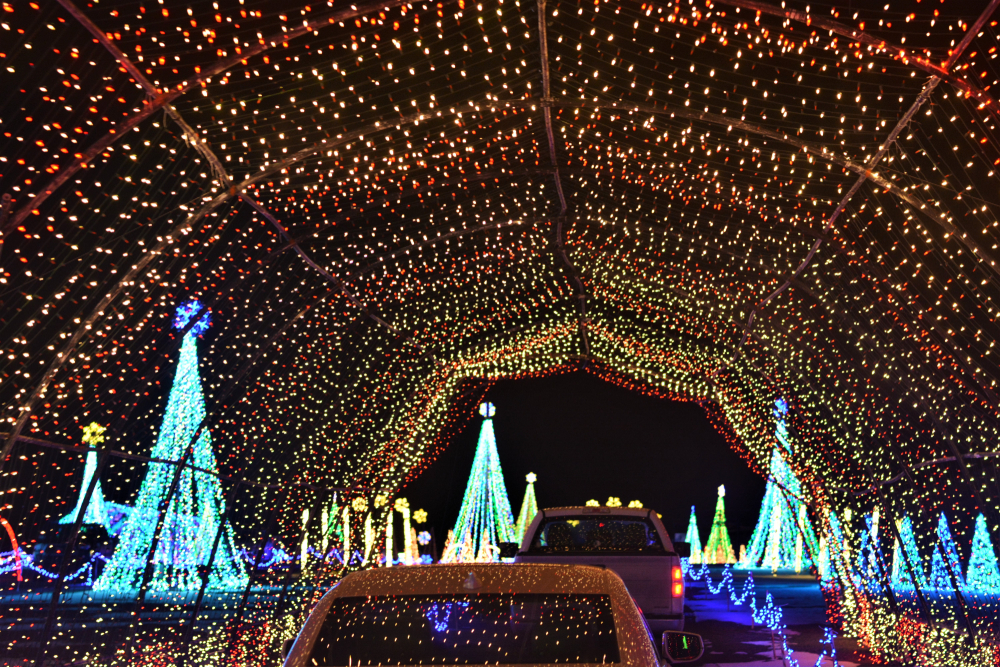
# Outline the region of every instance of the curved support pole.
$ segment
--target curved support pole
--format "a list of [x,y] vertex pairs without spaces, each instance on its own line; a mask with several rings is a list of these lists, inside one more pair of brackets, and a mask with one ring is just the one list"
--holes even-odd
[[373,271],[378,267],[399,256],[408,253],[412,250],[417,250],[435,245],[439,242],[471,234],[512,227],[534,226],[540,222],[545,222],[549,218],[535,218],[533,219],[521,219],[469,228],[452,232],[429,239],[423,242],[409,245],[398,249],[385,255],[380,256],[348,276],[347,280],[352,281]]
[[861,176],[911,205],[944,230],[946,236],[953,236],[971,252],[981,259],[996,276],[1000,279],[1000,263],[992,253],[962,232],[943,216],[929,206],[865,165],[836,155],[831,151],[797,139],[787,134],[763,128],[732,118],[717,114],[696,111],[682,107],[658,107],[647,104],[626,104],[609,101],[587,102],[582,100],[562,101],[512,100],[501,103],[506,107],[529,108],[541,104],[564,109],[593,109],[624,112],[636,112],[684,118],[737,129],[789,145],[825,161],[830,162]]
[[[929,99],[931,94],[940,82],[941,78],[936,75],[930,78],[919,95],[883,142],[878,151],[864,164],[864,170],[829,217],[823,229],[823,233],[828,233],[836,220],[896,140],[901,132],[911,121],[917,112]],[[747,339],[753,325],[756,315],[791,284],[791,279],[800,276],[810,264],[823,243],[823,239],[817,239],[809,252],[787,280],[752,309],[747,319],[742,337],[733,351],[730,363],[735,359]],[[992,0],[960,43],[952,51],[944,66],[945,72],[950,69],[971,42],[972,38],[994,12],[1000,0]],[[953,447],[956,457],[961,458],[960,452],[954,448],[950,438],[945,438]],[[963,466],[963,474],[970,486],[973,486]],[[992,269],[997,270],[995,262],[991,262]]]
[[[53,378],[70,357],[77,345],[117,297],[142,274],[155,257],[164,254],[177,238],[190,232],[196,223],[240,192],[276,173],[321,152],[355,140],[374,131],[384,130],[391,127],[419,122],[432,116],[417,114],[389,122],[377,121],[367,128],[342,135],[332,142],[323,141],[303,149],[282,160],[272,164],[219,194],[190,215],[154,246],[145,252],[97,304],[90,313],[79,325],[54,358],[42,378],[20,408],[20,413],[0,452],[0,471],[2,471],[14,443],[20,435],[29,418],[34,407],[47,390]],[[342,293],[357,307],[384,326],[391,327],[369,311],[340,283]]]
[[[33,211],[38,209],[51,195],[90,161],[140,123],[160,109],[191,90],[254,56],[322,28],[366,14],[407,4],[406,0],[385,0],[381,2],[336,11],[311,21],[305,21],[298,27],[260,40],[257,45],[250,47],[241,54],[221,60],[206,68],[198,75],[175,86],[161,90],[154,89],[155,97],[145,103],[145,107],[137,114],[128,118],[122,125],[112,129],[103,137],[78,156],[76,160],[55,177],[25,205],[20,207],[0,230],[0,240],[9,234],[9,230],[14,229]],[[78,10],[74,11],[66,9],[79,20],[85,17]],[[129,69],[124,60],[118,60],[124,68]]]
[[[1000,113],[1000,106],[991,95],[949,72],[948,69],[935,64],[930,60],[904,47],[871,36],[866,33],[834,20],[813,14],[777,7],[758,0],[713,0],[718,3],[791,20],[837,34],[886,52],[890,57],[940,78],[970,97],[974,97],[986,108],[995,113]],[[978,27],[975,32],[971,30],[966,33],[976,34]]]

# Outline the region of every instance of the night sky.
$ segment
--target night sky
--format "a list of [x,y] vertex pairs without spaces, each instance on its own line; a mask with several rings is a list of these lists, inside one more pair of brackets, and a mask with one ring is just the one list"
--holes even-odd
[[[496,406],[495,431],[508,494],[515,518],[522,501],[528,472],[537,473],[536,492],[540,508],[582,504],[592,498],[604,503],[610,495],[619,497],[624,504],[636,499],[658,511],[670,533],[685,531],[690,505],[696,505],[703,544],[708,538],[719,484],[725,484],[728,526],[735,550],[748,541],[754,527],[766,481],[753,472],[710,423],[699,405],[653,398],[615,386],[583,371],[556,376],[497,382],[486,395]],[[475,452],[482,419],[476,414],[425,472],[401,492],[413,507],[426,509],[440,545],[456,519]]]

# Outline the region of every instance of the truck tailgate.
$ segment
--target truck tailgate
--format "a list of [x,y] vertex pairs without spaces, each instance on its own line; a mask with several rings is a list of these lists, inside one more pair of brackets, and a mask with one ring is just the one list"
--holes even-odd
[[625,556],[605,555],[583,556],[535,555],[519,554],[516,562],[585,565],[601,565],[613,571],[621,577],[632,596],[645,615],[674,615],[683,613],[683,601],[680,597],[675,603],[671,595],[671,566],[679,563],[679,559],[674,556],[661,555],[655,556]]

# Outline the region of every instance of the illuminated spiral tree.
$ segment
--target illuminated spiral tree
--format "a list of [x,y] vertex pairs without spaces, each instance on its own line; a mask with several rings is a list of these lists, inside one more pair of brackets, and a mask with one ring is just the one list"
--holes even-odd
[[458,517],[453,530],[455,538],[441,558],[441,562],[466,562],[492,553],[491,559],[495,561],[498,557],[494,548],[501,542],[515,542],[514,522],[503,480],[492,421],[496,409],[492,403],[482,403],[479,412],[484,418],[480,433],[474,460]]
[[[231,589],[245,586],[247,576],[238,558],[230,525],[223,525],[224,504],[209,432],[204,428],[192,442],[206,415],[205,402],[199,373],[196,340],[210,325],[208,311],[184,334],[178,363],[157,441],[150,454],[153,459],[190,462],[191,466],[182,468],[175,490],[164,515],[155,554],[150,589],[197,590],[202,583],[197,568],[208,564],[217,532],[222,531],[221,540],[208,575],[208,588]],[[104,572],[94,585],[97,590],[128,592],[140,586],[152,546],[157,524],[175,474],[176,466],[166,463],[150,463],[135,504],[122,530],[119,542]],[[183,330],[202,307],[198,301],[192,300],[177,307],[173,327]]]

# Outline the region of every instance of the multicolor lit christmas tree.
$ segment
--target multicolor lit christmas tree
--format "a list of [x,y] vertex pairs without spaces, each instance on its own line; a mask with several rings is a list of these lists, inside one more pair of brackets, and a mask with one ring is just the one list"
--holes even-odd
[[787,568],[799,571],[813,564],[811,554],[818,554],[819,544],[811,525],[808,520],[804,504],[800,500],[800,482],[786,462],[782,451],[792,454],[794,449],[786,427],[787,403],[782,399],[777,399],[773,412],[776,422],[775,432],[776,444],[772,452],[769,474],[758,520],[746,550],[746,554],[737,565],[741,568]]
[[[66,525],[75,523],[82,507],[88,489],[97,469],[97,451],[88,451],[85,459],[84,474],[79,489],[77,502],[73,510],[59,520],[60,524]],[[82,524],[100,525],[109,528],[109,522],[104,497],[98,480],[85,509]],[[91,447],[95,447],[104,441],[104,427],[96,423],[92,423],[84,428],[83,443]]]
[[[182,468],[175,491],[163,517],[159,540],[153,559],[153,573],[149,585],[151,590],[175,589],[197,590],[201,584],[198,567],[207,565],[225,512],[221,486],[216,475],[217,467],[207,427],[191,442],[206,416],[205,403],[199,372],[196,340],[210,325],[208,311],[184,335],[177,367],[158,437],[150,457],[169,461],[187,461],[191,467]],[[150,463],[140,488],[136,502],[122,530],[118,544],[102,575],[94,584],[94,589],[124,592],[133,590],[141,585],[161,510],[175,475],[175,466],[167,463]],[[208,575],[208,587],[212,589],[239,589],[246,585],[247,575],[238,558],[229,522],[222,526],[221,540]],[[191,300],[177,307],[173,327],[182,330],[201,309],[199,301]]]
[[718,497],[711,532],[704,553],[703,562],[709,564],[731,564],[736,563],[736,556],[728,534],[726,523],[724,498],[725,494],[725,486],[721,484],[718,488]]
[[696,519],[695,506],[691,506],[691,511],[685,539],[690,546],[690,554],[689,563],[692,565],[698,565],[702,563],[703,558],[701,541]]
[[480,407],[480,413],[484,418],[472,468],[459,514],[453,531],[454,539],[441,557],[441,562],[470,562],[487,559],[493,561],[498,560],[498,543],[516,541],[514,522],[503,479],[492,422],[495,411],[493,404],[484,402]]
[[966,578],[966,586],[971,593],[981,596],[995,597],[1000,595],[1000,570],[996,556],[992,546],[985,517],[982,513],[977,516]]
[[523,539],[526,530],[538,512],[538,508],[534,488],[534,483],[538,477],[533,473],[529,473],[526,477],[527,485],[521,507],[515,527],[515,534],[516,542],[520,543]]

